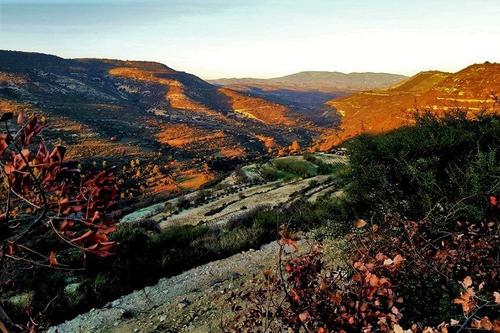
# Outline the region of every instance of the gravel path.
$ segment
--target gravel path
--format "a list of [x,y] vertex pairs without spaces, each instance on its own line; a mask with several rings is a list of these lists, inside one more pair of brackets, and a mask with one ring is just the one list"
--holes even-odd
[[233,288],[240,281],[261,272],[267,267],[275,266],[279,247],[276,241],[269,244],[262,246],[260,250],[251,250],[237,254],[231,257],[206,264],[190,270],[171,278],[160,280],[157,285],[145,288],[122,297],[108,304],[101,309],[94,309],[58,326],[49,328],[50,333],[117,332],[123,333],[165,332],[206,332],[217,331],[213,326],[221,312],[221,304],[217,302],[221,295]]

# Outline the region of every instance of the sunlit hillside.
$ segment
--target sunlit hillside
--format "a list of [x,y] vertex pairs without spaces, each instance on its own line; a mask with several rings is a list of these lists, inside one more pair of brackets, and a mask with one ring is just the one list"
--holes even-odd
[[339,129],[327,131],[317,143],[316,148],[321,150],[328,149],[350,138],[362,133],[382,133],[406,125],[411,125],[414,120],[415,112],[423,112],[428,111],[441,115],[445,112],[455,109],[463,109],[469,111],[472,115],[482,111],[493,112],[499,109],[494,97],[500,92],[500,64],[485,63],[478,65],[473,65],[453,74],[434,71],[420,73],[394,87],[383,90],[376,90],[361,92],[350,96],[334,99],[326,103],[331,112],[337,113],[341,118]]

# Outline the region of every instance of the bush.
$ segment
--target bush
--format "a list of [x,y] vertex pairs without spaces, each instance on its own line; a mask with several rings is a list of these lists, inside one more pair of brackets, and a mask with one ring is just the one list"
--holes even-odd
[[[464,113],[457,112],[441,118],[425,115],[417,119],[416,126],[399,129],[383,135],[367,135],[354,139],[348,144],[351,154],[351,173],[339,182],[349,179],[345,198],[322,198],[315,204],[300,202],[283,213],[290,228],[297,230],[319,226],[318,237],[336,237],[345,235],[344,240],[350,247],[348,251],[350,268],[337,271],[323,265],[323,257],[317,247],[297,258],[285,258],[276,273],[266,271],[261,282],[249,281],[255,287],[249,294],[244,287],[229,296],[229,301],[235,314],[223,327],[223,331],[236,332],[271,324],[271,330],[290,329],[319,332],[402,331],[401,326],[415,332],[438,332],[437,326],[443,332],[469,330],[470,327],[490,331],[500,323],[495,320],[498,316],[498,261],[500,244],[498,234],[500,175],[499,147],[500,143],[500,115],[481,115],[476,119],[467,119]],[[281,233],[283,244],[295,245],[290,238]],[[451,318],[458,319],[463,326],[453,326]],[[247,302],[240,306],[242,297]]]
[[205,191],[201,191],[195,196],[193,204],[196,206],[200,206],[206,203],[208,196],[207,192]]
[[[500,322],[489,320],[495,318],[499,305],[495,272],[495,259],[498,255],[499,239],[494,234],[494,224],[486,223],[476,226],[476,233],[470,234],[471,223],[457,224],[457,228],[444,240],[435,237],[428,221],[406,221],[396,217],[388,217],[386,227],[368,226],[363,223],[346,239],[349,243],[350,267],[338,269],[325,263],[322,246],[316,244],[310,247],[309,253],[298,255],[285,255],[286,246],[297,252],[297,244],[284,229],[281,233],[278,269],[265,271],[263,279],[254,278],[247,282],[251,289],[244,285],[228,295],[227,300],[234,316],[220,322],[222,332],[279,331],[288,328],[295,332],[392,332],[403,331],[400,327],[411,328],[411,332],[440,332],[426,327],[441,327],[453,329],[458,328],[451,318],[459,319],[464,328],[481,328],[489,331]],[[488,258],[484,263],[480,258]]]
[[318,164],[318,160],[313,154],[309,153],[305,153],[304,156],[304,158],[305,160],[315,164]]
[[260,169],[260,174],[265,180],[270,181],[274,181],[278,179],[279,178],[278,173],[276,169],[268,166],[265,166]]
[[272,162],[273,166],[279,170],[285,171],[304,178],[311,177],[317,175],[316,166],[308,161],[298,159],[294,158],[280,158],[282,159],[277,159]]
[[373,216],[380,218],[385,214],[396,213],[415,219],[422,218],[428,215],[445,223],[454,219],[463,219],[473,221],[479,221],[487,217],[487,197],[491,194],[498,194],[500,190],[500,158],[498,150],[500,146],[500,119],[499,115],[481,116],[475,120],[468,120],[464,113],[456,112],[443,118],[427,115],[418,118],[416,126],[399,129],[387,134],[375,136],[367,135],[359,137],[348,144],[351,154],[352,186],[349,192],[359,214],[369,218]]
[[185,197],[180,197],[177,203],[177,208],[182,211],[183,210],[190,208],[192,205],[191,201],[190,201]]

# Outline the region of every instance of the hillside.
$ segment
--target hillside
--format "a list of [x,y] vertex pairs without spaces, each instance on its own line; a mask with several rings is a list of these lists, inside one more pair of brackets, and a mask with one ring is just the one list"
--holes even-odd
[[351,73],[347,74],[338,72],[312,71],[307,71],[276,78],[266,79],[243,78],[239,79],[234,78],[213,80],[208,82],[234,90],[244,94],[262,98],[277,103],[286,105],[291,110],[306,116],[317,125],[328,128],[337,125],[339,119],[335,113],[329,113],[324,104],[334,98],[340,97],[364,90],[386,88],[407,78],[401,75],[381,73]]
[[447,73],[435,71],[421,72],[400,84],[387,89],[366,91],[348,96],[330,100],[325,104],[330,108],[330,112],[338,114],[341,118],[341,124],[339,129],[326,131],[316,145],[316,149],[327,150],[352,137],[362,133],[379,133],[413,123],[414,111],[430,111],[439,114],[455,109],[466,109],[472,113],[476,113],[482,110],[493,111],[498,111],[493,95],[500,93],[500,64],[485,63],[472,65],[456,73]]
[[[335,328],[340,311],[363,302],[373,307],[366,313],[403,314],[396,318],[404,327],[412,325],[446,325],[454,330],[469,322],[457,300],[463,293],[459,287],[468,284],[473,271],[487,281],[479,283],[477,301],[492,305],[491,310],[471,302],[478,316],[488,323],[498,316],[496,261],[498,255],[497,202],[487,198],[485,191],[498,186],[499,164],[495,152],[498,146],[498,116],[490,115],[475,121],[459,115],[445,119],[435,117],[386,134],[359,138],[349,143],[350,159],[332,154],[318,153],[275,159],[263,165],[248,165],[230,175],[217,186],[157,204],[124,217],[121,222],[124,240],[131,252],[117,254],[126,260],[126,269],[107,268],[107,280],[127,282],[131,274],[134,282],[163,270],[163,278],[131,293],[104,300],[100,306],[50,328],[48,332],[242,332],[253,332],[266,320],[277,323],[271,331],[279,332],[281,327],[289,327],[289,317],[280,317],[282,309],[298,317],[303,308],[295,309],[295,290],[304,290],[305,309],[315,309],[314,315]],[[323,163],[335,166],[330,174],[289,180],[260,182],[248,181],[271,165],[288,168],[298,162],[303,166],[315,162],[319,168]],[[381,290],[396,299],[390,303],[365,301],[373,290]],[[279,242],[270,242],[277,236],[276,225],[283,220],[287,221],[288,238],[281,237]],[[77,287],[73,292],[72,305],[94,291]],[[324,308],[315,306],[318,296],[323,298],[333,306]],[[137,255],[136,244],[145,246],[137,261],[128,261]],[[146,232],[145,225],[159,225],[157,232]],[[282,281],[290,283],[290,294],[278,285]],[[256,315],[262,322],[244,322]],[[249,329],[231,329],[241,322]],[[352,288],[353,282],[365,287],[361,290]],[[374,316],[371,325],[379,325],[379,317]],[[443,202],[442,210],[433,210],[437,203]],[[350,315],[343,317],[346,325],[350,325]],[[322,293],[329,285],[336,289]],[[353,332],[361,332],[357,326],[351,326]]]
[[[8,51],[0,51],[0,108],[2,112],[23,110],[40,113],[48,118],[49,129],[46,135],[48,140],[65,144],[69,147],[69,156],[92,160],[109,160],[113,163],[128,164],[131,159],[146,159],[153,164],[165,166],[162,171],[168,178],[159,176],[145,180],[151,188],[177,188],[171,186],[175,179],[189,177],[211,179],[217,171],[206,167],[206,163],[219,159],[227,160],[253,158],[269,152],[268,141],[272,140],[275,151],[282,147],[287,147],[296,139],[302,144],[308,144],[319,132],[307,114],[302,115],[277,102],[227,89],[221,89],[191,74],[174,70],[160,63],[103,59],[65,59],[50,55]],[[165,164],[173,155],[176,161],[170,170]],[[205,141],[210,144],[199,144]]]

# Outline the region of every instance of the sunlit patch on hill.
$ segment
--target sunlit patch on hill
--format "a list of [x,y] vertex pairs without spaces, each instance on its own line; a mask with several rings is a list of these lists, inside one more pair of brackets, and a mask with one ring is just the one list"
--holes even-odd
[[117,67],[109,70],[109,75],[118,76],[140,81],[162,85],[166,87],[165,98],[169,103],[172,108],[179,109],[203,112],[210,112],[210,109],[206,106],[199,102],[195,101],[186,95],[184,85],[180,82],[175,80],[162,77],[160,76],[162,75],[175,73],[175,71],[168,69],[161,69],[154,71],[150,71],[139,68],[125,67]]
[[285,106],[275,103],[270,102],[261,98],[255,97],[241,93],[226,88],[222,88],[218,90],[226,96],[230,98],[231,104],[234,111],[235,112],[249,118],[258,120],[267,124],[281,125],[288,126],[292,126],[297,124],[297,120],[291,116],[291,111]]
[[148,174],[146,181],[146,192],[151,194],[154,193],[171,193],[180,192],[186,190],[194,190],[199,188],[214,180],[216,178],[216,174],[212,171],[210,169],[206,163],[199,163],[199,161],[192,161],[189,163],[174,160],[164,165],[166,172],[162,172],[158,170],[159,168],[152,167]]
[[23,76],[10,73],[2,72],[0,70],[0,85],[21,85],[26,84],[26,80]]
[[161,130],[156,136],[158,141],[171,147],[182,149],[193,153],[202,154],[207,151],[211,154],[217,154],[224,157],[240,157],[246,155],[246,151],[235,142],[231,137],[226,135],[222,130],[209,130],[186,125],[187,124],[169,124],[163,126]]
[[189,190],[194,190],[199,188],[216,178],[213,173],[209,171],[208,167],[203,168],[205,169],[199,170],[189,170],[182,174],[182,180],[178,184],[179,187],[184,190],[188,189]]
[[262,135],[256,135],[257,139],[263,143],[264,145],[268,150],[270,152],[275,151],[273,150],[277,149],[281,147],[275,142],[274,138]]
[[432,87],[441,82],[452,74],[444,72],[436,71],[424,71],[426,72],[421,72],[410,78],[404,81],[399,84],[387,89],[390,92],[417,93],[424,93],[431,89]]
[[1,99],[0,97],[0,112],[3,113],[10,112],[17,113],[23,111],[21,112],[26,112],[32,110],[32,106],[26,103],[19,103],[11,100]]

